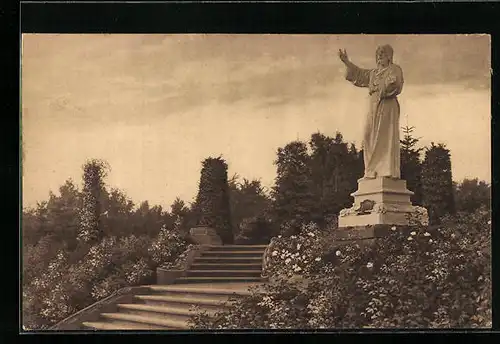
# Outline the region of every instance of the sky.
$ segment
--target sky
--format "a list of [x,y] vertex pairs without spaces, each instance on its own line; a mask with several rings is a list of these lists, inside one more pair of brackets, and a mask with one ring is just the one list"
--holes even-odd
[[376,46],[389,43],[394,47],[394,62],[403,68],[405,83],[400,99],[401,109],[400,126],[415,126],[414,134],[423,146],[431,142],[444,143],[451,152],[453,179],[458,181],[469,176],[491,182],[490,104],[490,37],[486,35],[236,35],[24,34],[22,40],[22,98],[21,125],[22,137],[23,207],[48,199],[49,190],[57,194],[60,186],[69,178],[81,186],[82,165],[90,158],[106,160],[112,168],[106,181],[109,186],[121,189],[137,204],[143,201],[168,208],[176,196],[190,203],[196,195],[202,159],[222,155],[229,165],[228,174],[260,180],[265,187],[272,187],[276,172],[274,164],[277,148],[297,139],[307,141],[315,131],[332,136],[339,130],[346,140],[360,146],[363,120],[367,110],[368,96],[366,89],[356,87],[345,80],[345,69],[337,54],[339,48],[347,49],[350,60],[361,67],[373,67]]

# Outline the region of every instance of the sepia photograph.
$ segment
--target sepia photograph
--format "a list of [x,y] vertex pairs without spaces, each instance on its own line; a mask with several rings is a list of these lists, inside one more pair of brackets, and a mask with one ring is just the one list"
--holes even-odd
[[23,331],[152,331],[231,330],[453,329],[492,328],[491,243],[491,36],[484,34],[75,34],[24,33],[21,42],[21,170],[22,176],[21,257],[21,324]]

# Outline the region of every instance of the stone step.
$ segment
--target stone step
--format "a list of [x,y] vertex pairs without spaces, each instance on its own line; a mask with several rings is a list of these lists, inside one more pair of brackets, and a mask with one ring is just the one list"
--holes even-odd
[[[180,321],[189,321],[189,318],[197,312],[195,309],[195,305],[186,305],[182,307],[163,306],[142,304],[119,304],[118,307],[120,313],[127,314],[131,314],[148,317],[151,316],[160,318],[164,318],[169,320]],[[202,310],[212,315],[214,314],[216,310],[199,309]]]
[[260,269],[248,270],[224,270],[187,270],[187,277],[260,277],[262,273]]
[[212,299],[216,296],[222,296],[226,297],[235,295],[236,296],[247,296],[251,294],[248,289],[251,287],[257,287],[262,285],[262,281],[243,282],[234,282],[232,283],[219,283],[215,284],[211,283],[194,285],[190,284],[182,285],[183,284],[171,285],[154,285],[146,286],[152,291],[158,293],[157,295],[173,296],[180,297],[211,298]]
[[218,310],[229,306],[228,300],[230,296],[224,295],[217,297],[217,295],[208,295],[205,297],[193,297],[188,294],[182,294],[180,295],[136,295],[135,299],[144,304],[156,306],[163,306],[189,309],[193,306],[197,306],[204,310],[210,311],[211,310]]
[[101,317],[107,320],[112,320],[125,321],[133,323],[145,324],[154,326],[158,326],[170,329],[189,329],[188,321],[179,320],[175,320],[167,318],[148,315],[147,316],[141,315],[118,313],[101,313]]
[[224,256],[214,257],[212,256],[203,256],[199,257],[195,257],[193,264],[204,263],[222,263],[220,264],[229,263],[258,263],[262,264],[262,256],[254,257],[246,257]]
[[219,283],[242,282],[257,282],[264,280],[260,277],[229,277],[231,276],[225,277],[209,277],[203,276],[199,277],[193,276],[187,277],[181,277],[175,280],[173,284],[196,283]]
[[251,262],[249,263],[193,263],[190,268],[194,270],[211,270],[215,268],[218,268],[226,270],[254,270],[252,269],[261,270],[262,268],[262,262]]
[[253,251],[264,252],[268,245],[222,245],[224,246],[216,245],[212,245],[208,246],[208,251]]
[[121,331],[132,330],[168,330],[169,328],[140,323],[136,323],[119,321],[115,321],[109,322],[102,321],[100,322],[83,322],[82,325],[84,327],[96,330],[117,330]]
[[227,256],[236,257],[262,257],[264,251],[244,250],[209,250],[201,252],[201,257],[229,257]]

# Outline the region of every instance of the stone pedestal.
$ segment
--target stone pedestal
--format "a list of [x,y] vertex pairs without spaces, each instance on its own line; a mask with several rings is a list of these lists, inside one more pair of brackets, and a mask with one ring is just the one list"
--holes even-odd
[[405,180],[385,177],[380,177],[372,179],[362,179],[358,180],[358,190],[351,195],[355,198],[352,208],[344,209],[340,212],[338,226],[339,228],[364,226],[371,225],[409,225],[411,215],[417,211],[421,207],[414,207],[411,203],[410,198],[413,193],[407,189]]
[[190,236],[197,244],[202,245],[222,245],[222,241],[215,230],[215,229],[208,227],[195,227],[190,229]]

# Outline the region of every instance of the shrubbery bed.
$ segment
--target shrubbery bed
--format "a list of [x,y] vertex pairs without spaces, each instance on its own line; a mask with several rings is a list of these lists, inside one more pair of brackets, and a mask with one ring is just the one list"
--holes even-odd
[[321,232],[313,225],[303,227],[301,233],[295,236],[274,238],[267,252],[265,273],[274,281],[265,286],[265,293],[255,291],[252,296],[237,301],[234,307],[211,318],[203,313],[192,318],[193,327],[209,329],[220,328],[302,328],[463,328],[491,327],[491,229],[490,212],[482,209],[470,214],[458,214],[453,217],[444,218],[440,227],[416,227],[409,235],[404,235],[395,227],[388,237],[377,239],[372,245],[361,245],[357,242],[338,247],[332,240],[331,232]]

